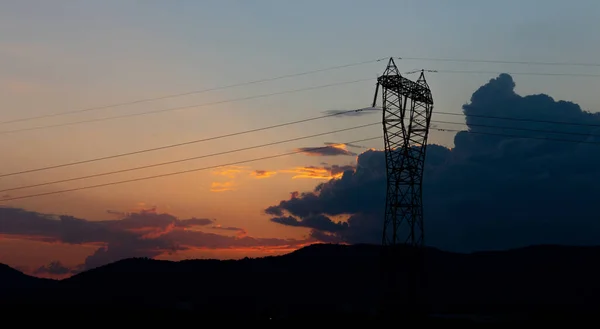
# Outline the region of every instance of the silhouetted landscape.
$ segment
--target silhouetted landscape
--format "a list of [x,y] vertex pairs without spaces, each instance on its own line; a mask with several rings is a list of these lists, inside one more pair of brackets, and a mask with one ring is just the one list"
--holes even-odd
[[0,259],[0,324],[6,327],[32,325],[136,327],[227,327],[231,324],[284,328],[426,328],[521,327],[530,329],[600,324],[600,266],[600,224],[597,199],[600,194],[600,33],[600,1],[338,1],[52,1],[0,0]]
[[[261,320],[326,320],[377,319],[383,289],[381,271],[381,247],[372,245],[356,245],[352,246],[321,244],[309,246],[283,256],[224,261],[214,260],[161,261],[142,258],[124,260],[81,273],[60,281],[35,278],[3,265],[0,271],[0,285],[3,309],[47,310],[52,309],[95,315],[134,314],[138,311],[148,314],[178,314],[178,320],[185,316],[238,321]],[[565,317],[570,321],[580,320],[597,309],[600,304],[598,299],[600,270],[593,262],[600,254],[600,247],[534,246],[515,250],[464,254],[444,252],[436,249],[426,249],[428,314],[433,315],[469,315],[470,321],[547,320],[556,321],[555,316]],[[397,279],[403,280],[401,272]]]

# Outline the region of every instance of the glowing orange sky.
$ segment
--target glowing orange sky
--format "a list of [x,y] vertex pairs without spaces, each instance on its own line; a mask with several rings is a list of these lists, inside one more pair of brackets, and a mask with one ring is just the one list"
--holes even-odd
[[[43,198],[25,199],[10,205],[43,213],[72,215],[89,220],[117,219],[132,213],[147,211],[168,213],[183,218],[198,216],[215,219],[217,224],[200,230],[217,230],[218,234],[243,237],[248,236],[259,238],[277,237],[283,239],[304,240],[308,230],[277,225],[269,222],[269,217],[261,212],[264,208],[289,197],[290,181],[296,190],[311,190],[318,182],[313,179],[326,180],[338,177],[342,174],[325,165],[292,166],[282,169],[272,163],[268,165],[254,166],[229,166],[173,179],[142,182],[129,186],[117,186],[97,191],[91,190],[76,194],[61,194]],[[36,236],[17,236],[5,235],[0,238],[0,262],[38,276],[61,278],[69,275],[53,275],[35,270],[57,260],[63,265],[70,267],[79,265],[103,245],[95,243],[73,244],[46,241]],[[250,247],[220,247],[216,248],[192,247],[182,251],[162,253],[155,258],[174,260],[197,258],[218,258],[222,259],[279,255],[292,251],[307,244],[301,242],[291,245],[270,245]],[[144,237],[153,238],[161,235],[160,231],[143,228],[128,230]],[[355,157],[340,157],[342,163],[354,163]],[[126,196],[132,193],[146,196],[143,201]],[[288,161],[280,161],[279,166],[285,166]],[[300,160],[302,156],[298,156],[295,160]],[[305,157],[308,161],[313,157]]]

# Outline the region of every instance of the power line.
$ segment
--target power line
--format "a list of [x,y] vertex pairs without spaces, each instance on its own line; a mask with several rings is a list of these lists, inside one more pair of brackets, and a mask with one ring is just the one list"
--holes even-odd
[[249,147],[240,148],[232,150],[192,157],[176,160],[131,168],[113,171],[67,179],[58,180],[30,185],[11,188],[0,190],[0,193],[5,192],[23,189],[43,186],[60,183],[104,176],[120,173],[150,168],[183,162],[233,153],[270,146],[307,139],[321,136],[358,129],[381,124],[380,122],[366,124],[337,130],[316,134],[278,141]]
[[[589,127],[595,127],[600,128],[600,124],[587,123],[577,122],[561,121],[553,120],[535,119],[529,118],[520,118],[500,116],[484,115],[471,114],[436,111],[435,110],[434,114],[439,114],[456,116],[469,117],[482,118],[503,120],[514,121],[528,122],[537,123],[544,123],[562,125],[567,125]],[[511,129],[507,127],[501,127],[509,129]],[[545,132],[551,132],[550,130]],[[377,110],[381,110],[380,108]]]
[[[11,130],[0,131],[0,134],[18,133],[22,132],[61,127],[119,119],[153,114],[169,112],[195,108],[233,102],[243,101],[280,95],[319,89],[348,84],[363,82],[371,80],[372,79],[362,79],[329,84],[299,89],[285,91],[265,94],[213,102],[186,106],[163,109],[138,113],[129,114],[70,122],[51,125],[40,126]],[[600,74],[555,73],[518,72],[473,71],[465,70],[435,70],[435,72],[440,73],[478,74],[501,74],[505,73],[515,75],[551,76],[593,77],[600,77]]]
[[[191,95],[249,85],[256,84],[312,74],[363,65],[382,61],[386,58],[377,59],[340,65],[297,73],[239,83],[180,93],[160,96],[100,106],[42,115],[22,118],[4,121],[0,121],[0,125],[27,121],[44,118],[54,117],[99,110],[130,105]],[[514,64],[538,65],[555,66],[571,66],[600,67],[599,63],[554,62],[515,61],[476,59],[431,58],[427,57],[400,57],[400,59],[407,60],[415,60],[445,62],[489,63]],[[468,72],[471,73],[485,73],[483,72]]]
[[374,63],[383,60],[381,57],[380,59],[358,62],[335,66],[319,69],[274,77],[239,83],[205,89],[185,92],[183,93],[173,94],[131,101],[95,107],[81,109],[37,116],[23,118],[0,122],[0,124],[6,124],[33,120],[37,119],[61,116],[71,114],[94,111],[98,110],[131,105],[153,101],[179,97],[219,90],[242,86],[274,81],[288,78],[301,76],[328,71]]
[[431,122],[438,123],[448,124],[465,125],[476,127],[492,128],[501,129],[505,129],[525,131],[538,132],[556,134],[572,135],[576,136],[595,137],[600,137],[599,135],[584,133],[570,132],[550,130],[538,129],[526,128],[516,127],[500,126],[492,125],[476,124],[468,123],[470,124],[455,122],[443,121],[431,120]]
[[[96,188],[122,184],[159,178],[172,176],[195,172],[242,164],[276,158],[296,154],[303,153],[307,151],[315,151],[328,148],[329,146],[321,147],[312,148],[291,152],[245,160],[233,162],[217,165],[174,172],[158,175],[149,176],[133,179],[119,181],[75,188],[55,191],[42,193],[9,198],[0,199],[0,201],[9,201],[35,197],[51,195]],[[353,144],[378,139],[382,137],[380,136],[346,142],[343,144]]]
[[[130,152],[113,155],[68,163],[61,164],[39,168],[26,170],[4,174],[0,174],[0,178],[41,171],[89,163],[111,159],[144,153],[166,149],[199,143],[256,132],[292,125],[321,119],[345,114],[355,112],[361,112],[362,108],[357,110],[352,110],[326,115],[320,116],[273,125],[249,130],[211,137],[158,147]],[[600,127],[600,124],[590,124],[561,121],[540,120],[536,119],[518,118],[478,115],[468,115],[466,116],[494,119],[498,119],[529,122],[546,123],[596,127]],[[460,116],[464,114],[447,112],[436,112],[436,114],[440,114]],[[434,120],[433,122],[455,124],[461,124],[452,122],[438,121]],[[541,132],[571,134],[566,132],[543,131]],[[515,129],[510,127],[504,127],[496,126],[496,128]],[[520,128],[514,130],[526,130],[530,128]]]
[[468,114],[459,113],[443,112],[436,112],[436,114],[440,114],[457,116],[474,117],[480,118],[495,119],[513,121],[531,122],[538,123],[544,123],[557,124],[579,126],[596,127],[600,127],[600,124],[581,123],[564,121],[544,120],[540,119],[520,118],[509,117],[497,116],[484,115]]
[[5,177],[59,168],[100,161],[122,157],[139,154],[171,148],[199,143],[252,133],[287,126],[308,122],[349,113],[362,111],[364,109],[358,109],[356,110],[351,110],[320,116],[273,125],[232,133],[195,140],[152,148],[135,151],[102,157],[79,161],[61,164],[39,168],[26,170],[4,174],[0,174],[0,178]]
[[367,79],[362,79],[328,84],[304,88],[271,93],[245,97],[213,102],[194,105],[170,108],[144,112],[108,117],[103,118],[91,119],[67,123],[26,128],[6,131],[0,131],[0,134],[16,133],[35,130],[76,125],[80,124],[104,121],[125,118],[161,113],[176,111],[220,104],[263,98],[279,95],[288,94],[337,86],[363,82],[372,80],[372,77]]
[[520,75],[543,76],[560,76],[583,77],[600,77],[600,74],[592,74],[570,73],[554,73],[532,72],[510,72],[488,71],[481,71],[473,70],[475,71],[467,70],[433,70],[437,73],[449,73],[472,74],[493,74],[497,75],[506,73],[512,75]]
[[[144,177],[133,179],[100,184],[76,188],[29,195],[2,199],[0,201],[9,201],[35,197],[44,196],[69,192],[96,188],[146,180],[177,175],[229,166],[252,162],[302,153],[308,151],[314,151],[327,148],[328,146],[320,147],[306,149],[299,151],[292,152],[240,161],[218,165],[175,172],[164,174]],[[447,132],[465,132],[471,134],[489,135],[493,136],[540,140],[566,142],[581,144],[589,144],[600,145],[600,142],[586,141],[579,141],[564,139],[527,136],[473,131],[458,130],[441,128],[430,128],[438,131]],[[378,139],[382,137],[380,136],[370,138],[347,142],[343,144],[353,144]]]
[[541,140],[563,142],[569,142],[579,144],[587,144],[600,145],[600,142],[588,141],[581,141],[565,139],[554,138],[550,138],[535,136],[524,136],[508,134],[498,133],[485,132],[466,130],[460,130],[440,128],[431,128],[439,131],[446,132],[464,132],[472,134],[488,135],[493,136],[507,137],[523,139],[528,139]]
[[503,60],[481,59],[468,59],[446,58],[417,57],[399,57],[399,59],[404,60],[436,61],[437,62],[455,62],[478,63],[486,63],[509,64],[536,65],[555,66],[572,66],[595,67],[600,67],[600,63],[562,62],[547,62],[525,61],[513,61]]
[[[380,122],[373,123],[317,134],[290,139],[249,147],[199,156],[159,163],[102,173],[79,177],[53,181],[30,185],[11,188],[0,190],[0,193],[5,192],[48,185],[97,177],[126,172],[161,166],[205,158],[248,150],[305,139],[321,136],[329,134],[352,130],[380,124]],[[594,137],[600,137],[597,135],[581,133],[566,132],[538,129],[525,128],[502,126],[489,125],[469,124],[469,127],[481,127],[501,129],[507,129],[525,131],[549,133],[581,136]],[[436,123],[462,125],[466,125],[465,123],[433,120],[431,122]],[[443,131],[462,131],[456,130],[440,128],[431,128]],[[518,136],[521,137],[529,137],[527,136]]]

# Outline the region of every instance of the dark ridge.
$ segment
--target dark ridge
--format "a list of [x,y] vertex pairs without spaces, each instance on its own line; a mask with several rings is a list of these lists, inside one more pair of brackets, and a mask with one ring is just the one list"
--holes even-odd
[[[309,246],[282,256],[225,261],[211,260],[162,261],[140,258],[123,260],[85,272],[60,281],[37,279],[5,266],[0,266],[0,287],[13,287],[12,291],[0,294],[0,307],[31,310],[66,309],[77,313],[106,312],[111,316],[118,314],[163,314],[183,319],[187,316],[228,320],[285,319],[299,321],[310,319],[360,321],[382,320],[379,314],[384,293],[390,290],[380,270],[387,250],[375,245],[322,245]],[[600,254],[600,247],[534,246],[512,250],[458,254],[427,248],[425,254],[427,312],[432,323],[464,322],[519,319],[522,323],[524,314],[537,324],[552,318],[552,324],[562,319],[582,319],[600,309],[600,268],[594,265]],[[402,258],[410,256],[412,249],[401,246],[396,254],[400,267],[396,278],[398,283],[406,282],[406,266],[402,266]],[[397,297],[406,296],[406,286],[399,283]]]
[[57,281],[49,279],[44,279],[31,276],[25,274],[4,264],[0,264],[0,296],[5,295],[9,295],[17,293],[24,293],[32,291],[48,286],[58,283]]

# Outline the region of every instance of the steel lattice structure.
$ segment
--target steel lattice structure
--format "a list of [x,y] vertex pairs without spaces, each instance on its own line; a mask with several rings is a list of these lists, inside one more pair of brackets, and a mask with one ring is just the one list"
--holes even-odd
[[393,59],[391,57],[382,76],[378,76],[373,104],[375,108],[380,87],[382,93],[383,123],[387,176],[387,191],[383,235],[383,245],[390,245],[407,244],[414,247],[422,247],[424,243],[422,188],[424,164],[428,134],[433,106],[433,98],[422,69],[419,79],[415,82],[404,77],[400,73]]

